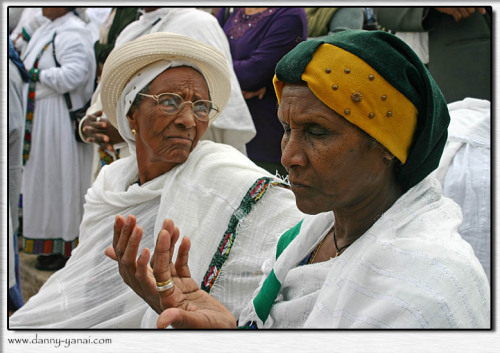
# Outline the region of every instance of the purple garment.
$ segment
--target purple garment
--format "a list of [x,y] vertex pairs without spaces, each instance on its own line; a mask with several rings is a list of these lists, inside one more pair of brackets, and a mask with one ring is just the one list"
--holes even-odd
[[246,145],[249,158],[256,161],[280,163],[281,155],[281,141],[283,133],[283,129],[277,117],[277,101],[272,83],[276,65],[282,57],[307,37],[307,18],[303,8],[269,8],[261,13],[250,15],[245,15],[244,8],[235,8],[224,24],[225,8],[221,8],[217,16],[218,20],[228,37],[234,68],[242,90],[247,91],[256,91],[266,86],[266,92],[262,100],[257,97],[246,100],[257,131],[256,137]]

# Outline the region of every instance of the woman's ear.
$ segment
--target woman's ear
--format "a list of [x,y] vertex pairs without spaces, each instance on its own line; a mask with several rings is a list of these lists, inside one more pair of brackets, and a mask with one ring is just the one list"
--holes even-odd
[[137,126],[136,109],[131,108],[127,114],[126,116],[129,123],[129,126],[131,130],[136,129],[137,131]]

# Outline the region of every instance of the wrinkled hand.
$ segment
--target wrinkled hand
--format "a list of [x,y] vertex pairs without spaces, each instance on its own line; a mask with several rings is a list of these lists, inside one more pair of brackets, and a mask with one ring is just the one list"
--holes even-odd
[[[476,8],[472,7],[451,7],[449,8],[434,8],[439,12],[453,16],[456,22],[458,22],[463,19],[470,17],[476,10]],[[477,8],[477,9],[482,15],[486,14],[486,12],[485,8],[480,7],[482,8]]]
[[164,328],[170,325],[176,328],[236,328],[236,320],[229,310],[206,292],[200,289],[191,276],[188,264],[188,258],[190,246],[190,240],[186,236],[181,240],[175,265],[172,262],[172,256],[175,245],[179,237],[178,233],[169,231],[167,225],[174,223],[166,219],[158,236],[153,257],[155,261],[153,268],[155,280],[159,282],[163,282],[173,278],[175,284],[173,288],[160,292],[162,312],[157,322],[157,328]]
[[264,96],[266,92],[266,87],[263,87],[257,91],[251,92],[242,90],[242,92],[244,99],[250,99],[256,97],[260,98],[261,100]]
[[[129,215],[126,220],[119,214],[115,219],[113,245],[109,247],[105,250],[105,254],[112,259],[118,262],[119,272],[124,282],[159,314],[161,313],[160,296],[156,289],[155,279],[152,268],[149,263],[150,255],[150,251],[147,247],[143,249],[138,260],[137,258],[139,247],[143,234],[142,228],[136,224],[136,219],[134,215]],[[173,223],[165,226],[174,234]],[[177,228],[177,238],[179,233]],[[152,260],[153,265],[155,260]]]
[[86,142],[92,142],[98,144],[101,148],[105,150],[114,151],[113,146],[115,144],[124,141],[116,128],[110,124],[108,119],[102,116],[102,110],[101,110],[87,116],[87,117],[82,124],[82,133],[85,138]]

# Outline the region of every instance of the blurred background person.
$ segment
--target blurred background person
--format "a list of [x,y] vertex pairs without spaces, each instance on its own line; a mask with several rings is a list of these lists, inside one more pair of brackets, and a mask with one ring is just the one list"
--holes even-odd
[[87,23],[87,27],[90,31],[92,36],[92,43],[98,40],[100,36],[101,27],[102,27],[104,23],[108,18],[113,8],[109,7],[89,7],[84,9],[83,13],[81,17],[85,17],[84,21]]
[[10,36],[17,51],[22,52],[26,48],[27,44],[36,30],[45,23],[49,22],[48,18],[44,17],[42,13],[42,8],[38,7],[28,7],[24,8],[9,8],[9,25],[10,27],[11,15],[14,22],[20,12],[21,12],[17,21],[17,24],[10,34]]
[[9,231],[8,235],[9,251],[9,280],[8,305],[9,313],[14,311],[21,307],[24,303],[20,282],[18,246],[17,242],[19,221],[18,220],[18,203],[20,192],[22,173],[22,146],[24,131],[24,122],[22,90],[24,83],[28,81],[29,75],[16,51],[10,37],[9,40],[9,70],[8,121],[9,132],[8,139],[9,143],[8,156],[8,187],[9,202],[8,206],[9,214]]
[[279,60],[299,43],[307,38],[307,17],[303,8],[292,7],[286,8],[221,8],[216,16],[218,20],[228,38],[235,71],[244,96],[256,128],[257,134],[246,146],[249,158],[257,164],[273,174],[277,171],[282,175],[287,175],[286,171],[280,162],[281,154],[281,141],[283,129],[277,118],[277,102],[272,85],[272,79],[275,67]]
[[98,39],[94,45],[94,50],[97,66],[97,82],[99,80],[105,60],[114,47],[116,39],[123,29],[138,18],[138,7],[116,7],[111,10],[108,17],[101,26]]
[[79,226],[83,212],[84,196],[90,183],[90,172],[92,158],[91,147],[84,144],[77,143],[64,94],[68,92],[73,108],[82,107],[90,98],[94,87],[95,69],[95,61],[92,49],[91,35],[84,22],[73,12],[73,8],[61,8],[50,7],[42,9],[42,14],[50,20],[36,31],[22,54],[23,61],[30,74],[30,84],[25,86],[24,103],[26,114],[25,136],[23,150],[24,167],[22,184],[23,204],[23,234],[24,252],[38,255],[36,267],[42,270],[56,270],[62,268],[73,250],[78,245]]
[[393,32],[407,42],[421,57],[441,89],[448,103],[458,101],[468,97],[491,100],[491,8],[468,8],[400,7],[395,8],[381,7],[375,7],[374,11],[378,24],[384,29]]

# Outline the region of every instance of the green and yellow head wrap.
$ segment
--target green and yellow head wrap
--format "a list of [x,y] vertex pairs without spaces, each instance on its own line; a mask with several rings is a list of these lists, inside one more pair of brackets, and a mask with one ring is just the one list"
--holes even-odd
[[449,115],[445,100],[440,90],[424,65],[413,51],[402,41],[393,35],[382,31],[348,30],[321,39],[304,41],[281,59],[276,68],[274,84],[279,103],[281,99],[281,93],[284,83],[305,83],[317,98],[333,110],[377,140],[401,161],[402,166],[397,172],[398,180],[405,191],[423,179],[437,167],[447,138],[447,127],[449,123]]

